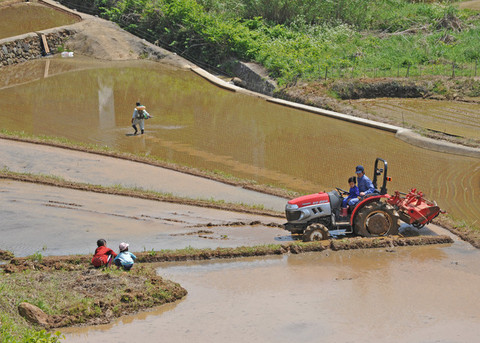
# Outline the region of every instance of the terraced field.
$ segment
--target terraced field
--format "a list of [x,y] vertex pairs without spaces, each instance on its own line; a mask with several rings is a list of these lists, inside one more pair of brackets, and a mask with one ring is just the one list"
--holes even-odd
[[[62,137],[78,142],[93,143],[126,152],[144,154],[179,164],[209,170],[215,170],[259,183],[283,187],[306,193],[327,190],[342,186],[354,171],[355,164],[363,164],[370,176],[374,159],[380,156],[389,162],[389,175],[394,179],[388,190],[409,191],[411,187],[416,187],[458,219],[474,222],[479,218],[478,202],[480,178],[480,165],[477,159],[435,152],[410,145],[395,138],[393,134],[268,103],[254,97],[224,91],[187,71],[168,67],[148,61],[110,62],[86,60],[77,56],[73,59],[49,58],[48,69],[44,59],[21,64],[29,73],[43,75],[33,80],[29,76],[12,84],[1,81],[9,79],[11,69],[21,74],[14,66],[4,67],[0,74],[0,106],[4,111],[0,115],[4,129],[32,134]],[[449,110],[458,113],[457,119],[447,122],[445,118],[433,120],[450,106],[463,106],[463,103],[439,102],[421,102],[414,108],[404,109],[403,117],[440,125],[428,127],[453,134],[474,135],[478,129],[478,114],[472,109]],[[130,124],[132,106],[139,96],[154,117],[147,122],[145,135],[130,137],[133,130]],[[392,100],[394,104],[384,101],[390,115],[403,112],[395,106],[405,106],[403,100]],[[423,106],[430,111],[432,105],[438,105],[438,114],[416,115]],[[60,72],[44,78],[47,73],[55,70]],[[14,112],[23,113],[19,118],[10,116]],[[469,114],[475,119],[467,122]]]
[[352,101],[353,105],[360,110],[386,118],[392,118],[407,125],[412,125],[430,130],[473,139],[480,139],[480,119],[479,104],[475,103],[467,103],[451,101],[442,101],[418,99],[384,99],[365,99]]

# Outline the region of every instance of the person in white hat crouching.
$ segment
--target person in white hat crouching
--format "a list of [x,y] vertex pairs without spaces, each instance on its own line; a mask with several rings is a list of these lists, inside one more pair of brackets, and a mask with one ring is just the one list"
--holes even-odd
[[118,268],[122,267],[124,270],[128,271],[133,267],[136,256],[132,253],[128,251],[129,244],[122,242],[119,246],[120,251],[116,258],[114,259],[114,263]]

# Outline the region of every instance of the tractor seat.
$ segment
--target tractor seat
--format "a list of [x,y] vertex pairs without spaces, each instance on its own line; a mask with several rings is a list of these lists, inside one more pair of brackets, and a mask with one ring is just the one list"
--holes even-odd
[[336,190],[326,193],[328,194],[332,209],[333,208],[340,208],[343,198]]

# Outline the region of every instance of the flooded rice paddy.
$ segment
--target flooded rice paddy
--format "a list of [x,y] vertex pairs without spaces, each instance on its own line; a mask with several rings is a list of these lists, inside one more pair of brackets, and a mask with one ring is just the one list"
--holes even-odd
[[75,23],[79,21],[79,19],[72,15],[35,3],[26,2],[4,5],[0,1],[0,39],[37,31]]
[[114,250],[121,241],[129,241],[131,251],[157,251],[165,249],[202,248],[249,246],[267,244],[277,244],[291,239],[289,232],[269,224],[283,224],[283,219],[258,215],[231,212],[206,208],[89,192],[19,182],[0,180],[0,212],[1,216],[0,235],[0,250],[9,250],[19,257],[40,253],[45,256],[58,255],[93,254],[98,238],[104,238]]
[[480,252],[459,241],[450,247],[406,247],[388,251],[382,249],[317,253],[253,259],[247,258],[235,261],[197,262],[159,265],[158,274],[181,283],[189,292],[186,298],[178,303],[160,307],[156,310],[124,318],[110,325],[91,328],[76,328],[64,330],[68,342],[108,340],[123,342],[135,341],[140,342],[163,340],[171,342],[330,342],[433,342],[446,343],[475,341],[480,333],[480,297],[472,286],[480,283]]
[[[203,169],[215,170],[264,183],[309,193],[347,186],[347,178],[354,174],[354,165],[361,164],[365,165],[367,175],[371,176],[375,157],[382,157],[388,161],[388,171],[393,180],[389,185],[389,190],[409,191],[413,186],[422,191],[455,217],[474,222],[480,217],[480,209],[476,204],[480,199],[480,163],[478,159],[435,152],[415,147],[395,139],[393,134],[312,114],[270,103],[258,98],[223,90],[190,72],[148,61],[106,62],[76,57],[72,59],[53,58],[29,62],[20,66],[29,73],[18,73],[19,66],[3,68],[0,72],[0,99],[2,127],[9,130],[23,131],[34,134],[65,137],[71,140],[108,146],[118,150],[144,154]],[[130,125],[131,115],[136,101],[141,101],[154,117],[146,122],[146,135],[130,136],[133,131]]]
[[363,99],[351,101],[354,106],[360,110],[386,118],[393,118],[398,122],[402,122],[406,126],[413,125],[427,129],[441,132],[452,135],[475,139],[480,139],[480,105],[476,103],[448,102],[444,101],[417,99]]
[[280,212],[284,210],[286,199],[223,183],[209,179],[137,162],[83,152],[29,143],[0,139],[0,168],[6,167],[11,171],[19,173],[28,173],[46,175],[53,175],[67,181],[114,187],[120,186],[128,188],[147,190],[180,197],[187,199],[201,199],[212,201],[251,205]]

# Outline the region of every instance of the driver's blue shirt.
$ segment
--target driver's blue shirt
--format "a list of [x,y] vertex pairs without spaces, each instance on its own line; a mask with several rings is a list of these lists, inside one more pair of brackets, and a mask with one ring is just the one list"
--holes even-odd
[[[358,186],[359,192],[364,192],[365,195],[373,193],[375,190],[374,186],[371,180],[365,175],[361,176],[363,177],[357,177]],[[354,207],[361,200],[357,197],[356,197],[349,199],[347,202],[349,206]]]
[[365,193],[365,195],[368,194],[373,193],[375,190],[374,186],[371,180],[365,175],[361,176],[363,177],[358,177],[357,179],[359,191]]

